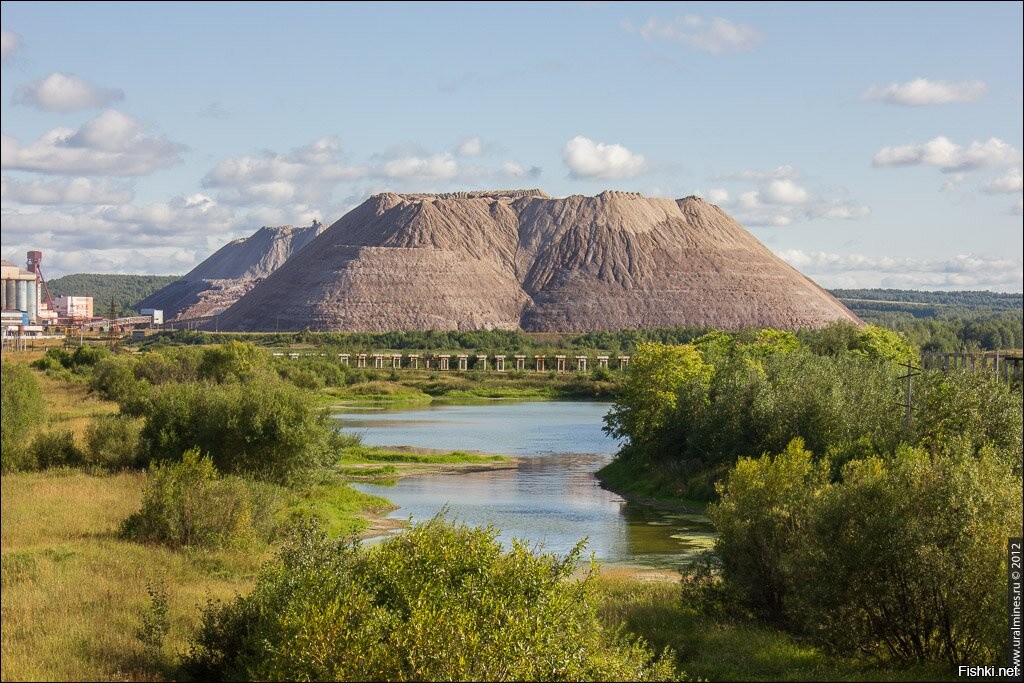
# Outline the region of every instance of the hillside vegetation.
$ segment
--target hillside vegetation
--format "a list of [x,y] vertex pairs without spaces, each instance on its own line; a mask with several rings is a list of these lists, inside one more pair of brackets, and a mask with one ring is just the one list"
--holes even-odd
[[94,300],[94,315],[108,315],[111,299],[117,306],[119,315],[138,311],[138,303],[151,294],[165,287],[181,277],[174,275],[84,274],[71,274],[46,282],[53,297],[64,296],[91,296]]

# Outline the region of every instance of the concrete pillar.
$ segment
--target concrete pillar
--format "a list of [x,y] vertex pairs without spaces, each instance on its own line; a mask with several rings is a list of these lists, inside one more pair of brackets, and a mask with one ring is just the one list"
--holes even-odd
[[357,363],[356,367],[361,368],[366,368],[366,362],[367,354],[357,354],[356,361],[357,359]]
[[630,357],[628,356],[618,356],[619,369],[622,370],[627,369]]
[[577,371],[583,372],[587,372],[587,366],[588,358],[585,356],[576,356],[576,367]]
[[474,369],[482,371],[487,371],[487,355],[476,355],[476,363]]
[[449,370],[449,365],[450,355],[443,354],[438,356],[440,364],[440,370]]
[[338,354],[338,357],[343,365],[348,366],[350,365],[350,354]]
[[418,368],[420,357],[418,354],[410,354],[408,357],[408,362],[411,367],[415,369],[419,369]]
[[606,368],[608,367],[608,363],[609,357],[607,356],[597,356],[597,359],[599,367]]
[[525,361],[526,355],[515,355],[515,367],[516,371],[525,371]]
[[545,355],[535,355],[535,371],[539,372],[543,372],[545,369]]
[[15,306],[16,310],[23,311],[23,312],[28,310],[27,292],[27,282],[24,280],[16,280],[16,297]]
[[466,371],[468,368],[468,356],[461,354],[457,355],[458,365],[458,371]]
[[401,367],[401,354],[392,354],[391,358],[392,362],[392,368],[397,369]]
[[504,372],[505,370],[504,364],[505,364],[505,355],[496,355],[494,360],[495,368],[496,372]]
[[384,367],[383,354],[372,354],[373,358],[374,366],[375,369],[381,369]]
[[559,373],[564,373],[566,370],[566,355],[555,355],[556,363],[556,371]]

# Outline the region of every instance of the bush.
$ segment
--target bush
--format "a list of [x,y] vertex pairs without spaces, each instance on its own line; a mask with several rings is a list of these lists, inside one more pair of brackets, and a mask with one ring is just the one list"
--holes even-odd
[[152,465],[144,492],[142,508],[124,521],[121,530],[123,536],[137,541],[162,544],[173,548],[186,547],[215,548],[225,546],[246,547],[266,533],[274,507],[263,500],[261,505],[254,504],[254,496],[245,482],[233,477],[221,478],[209,457],[203,455],[195,448],[184,453],[179,462]]
[[80,465],[84,459],[84,454],[75,442],[73,433],[69,430],[54,430],[54,431],[38,433],[33,439],[29,448],[31,461],[35,468],[44,469],[55,467]]
[[903,446],[886,458],[871,456],[846,463],[840,481],[829,484],[827,460],[815,464],[810,454],[796,441],[782,454],[757,460],[742,459],[730,473],[719,502],[708,511],[720,534],[716,543],[726,587],[757,614],[846,653],[868,652],[901,660],[950,664],[999,661],[1006,646],[1006,540],[1022,534],[1021,479],[988,448],[974,452],[930,454],[923,449]]
[[504,552],[493,528],[467,528],[436,518],[366,551],[346,542],[330,542],[323,533],[308,528],[300,531],[281,553],[279,561],[264,568],[252,593],[226,604],[209,604],[185,665],[190,675],[201,680],[666,680],[674,675],[668,657],[652,663],[652,653],[640,642],[629,643],[601,628],[592,596],[592,571],[579,581],[571,578],[581,551],[581,546],[564,558],[531,552],[518,542]]
[[280,380],[261,376],[246,383],[228,383],[220,386],[199,383],[169,384],[158,388],[142,431],[146,460],[177,460],[184,451],[195,447],[209,454],[219,471],[283,483],[298,479],[314,468],[331,463],[337,456],[336,433],[325,410],[316,406],[308,394]]
[[815,505],[807,542],[796,557],[795,580],[801,582],[805,613],[821,640],[844,651],[872,651],[902,660],[944,662],[953,667],[966,662],[1000,662],[1007,648],[1007,538],[1022,536],[1021,479],[990,454],[933,457],[922,450],[903,446],[893,458],[856,460],[846,466],[841,484],[825,490]]
[[115,470],[140,466],[141,460],[141,421],[126,415],[108,415],[95,418],[86,430],[86,444],[85,463],[100,466],[109,470]]
[[0,468],[4,473],[26,469],[30,469],[34,466],[26,444],[31,430],[45,419],[45,412],[42,397],[38,383],[30,370],[24,365],[10,363],[4,360],[0,366],[0,403]]
[[811,503],[822,488],[828,485],[829,473],[827,463],[815,463],[800,438],[794,439],[785,451],[774,457],[767,455],[759,459],[741,458],[730,472],[726,483],[719,488],[720,502],[709,507],[708,513],[719,534],[714,549],[722,564],[722,576],[731,589],[739,594],[747,607],[766,621],[783,624],[790,619],[789,601],[798,585],[794,577],[793,557],[798,544],[803,541],[812,514]]

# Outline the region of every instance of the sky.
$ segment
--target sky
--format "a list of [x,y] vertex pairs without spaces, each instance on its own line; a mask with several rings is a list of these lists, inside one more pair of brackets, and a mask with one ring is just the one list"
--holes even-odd
[[972,289],[1020,292],[1023,288],[1022,191],[1024,20],[1021,3],[289,3],[2,2],[2,24],[2,199],[2,257],[24,266],[26,250],[41,249],[46,277],[75,273],[184,274],[227,242],[269,225],[332,223],[374,193],[539,188],[553,196],[594,195],[608,188],[676,198],[696,194],[720,206],[786,261],[828,288]]

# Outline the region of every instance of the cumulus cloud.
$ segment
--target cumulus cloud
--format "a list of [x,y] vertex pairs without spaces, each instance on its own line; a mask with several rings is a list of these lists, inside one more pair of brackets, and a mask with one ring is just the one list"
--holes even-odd
[[808,191],[791,180],[787,179],[783,180],[772,180],[765,187],[762,193],[764,201],[771,204],[794,205],[799,205],[807,203],[809,196]]
[[1024,274],[1024,263],[1019,259],[971,254],[958,255],[948,259],[919,259],[911,257],[874,257],[857,254],[843,255],[826,252],[807,252],[797,249],[777,251],[778,256],[827,287],[880,287],[918,289],[988,289],[1000,291],[1019,291]]
[[95,180],[83,177],[67,178],[46,181],[38,179],[24,182],[4,176],[0,182],[0,195],[6,201],[23,204],[38,205],[83,204],[122,204],[131,202],[134,195],[132,188],[126,185],[112,183],[106,180]]
[[1012,165],[1021,163],[1021,151],[1000,139],[993,137],[984,142],[975,141],[966,147],[960,146],[944,136],[939,136],[922,144],[882,148],[874,155],[873,162],[874,167],[908,166],[923,165],[936,167],[945,172],[970,171],[982,168]]
[[477,157],[483,154],[483,144],[481,138],[476,136],[465,139],[458,147],[456,153],[462,157]]
[[785,227],[797,222],[819,219],[834,220],[861,220],[871,215],[869,206],[845,199],[846,189],[840,188],[812,191],[794,181],[802,175],[798,169],[790,165],[783,165],[768,171],[746,170],[735,173],[714,176],[712,180],[754,181],[758,183],[756,189],[730,191],[724,188],[713,189],[708,194],[708,200],[726,209],[742,224],[749,227]]
[[773,169],[767,171],[753,170],[743,170],[736,172],[712,176],[712,180],[727,181],[753,181],[758,182],[768,180],[794,180],[799,179],[800,175],[799,171],[794,167],[790,165],[781,165]]
[[0,29],[0,61],[6,65],[9,60],[20,47],[21,43],[20,37],[15,33],[7,29]]
[[919,106],[977,101],[988,91],[985,83],[977,80],[954,83],[919,78],[902,84],[890,83],[887,87],[871,86],[864,92],[863,99],[905,106]]
[[652,17],[638,27],[627,21],[621,24],[627,32],[639,34],[645,41],[662,40],[669,40],[716,55],[730,52],[750,50],[763,39],[762,34],[751,26],[735,23],[723,18],[714,18],[709,21],[694,15],[688,15],[665,20]]
[[112,246],[127,249],[142,249],[176,247],[188,248],[211,239],[222,242],[242,227],[232,209],[220,205],[206,195],[178,196],[167,202],[159,202],[139,206],[130,204],[92,206],[72,205],[58,208],[34,206],[4,207],[2,216],[5,242],[34,242],[60,252],[103,249]]
[[982,191],[989,194],[1010,193],[1020,192],[1024,187],[1024,178],[1020,167],[1009,170],[1005,173],[982,186]]
[[71,74],[59,73],[50,74],[46,78],[20,86],[14,96],[14,103],[30,106],[40,110],[64,113],[82,109],[100,108],[124,99],[124,93],[121,89],[104,88]]
[[459,171],[459,165],[451,153],[442,153],[428,156],[404,156],[384,162],[381,167],[381,174],[387,178],[402,180],[419,180],[423,181],[436,180],[449,180],[455,177]]
[[14,137],[3,134],[0,143],[3,168],[53,174],[86,175],[139,176],[180,163],[186,147],[162,137],[146,134],[140,122],[133,118],[115,110],[107,110],[87,122],[80,129],[58,128],[50,130],[36,141],[24,146]]
[[563,149],[563,159],[570,172],[570,177],[577,179],[617,179],[634,177],[647,169],[644,156],[632,152],[622,145],[601,143],[582,136],[576,136],[567,142]]
[[367,176],[369,172],[365,166],[353,166],[344,162],[340,143],[336,137],[324,137],[285,153],[266,151],[258,156],[230,157],[219,162],[202,180],[203,187],[220,190],[219,200],[231,204],[248,204],[292,202],[317,203],[328,199],[337,182],[358,180]]

